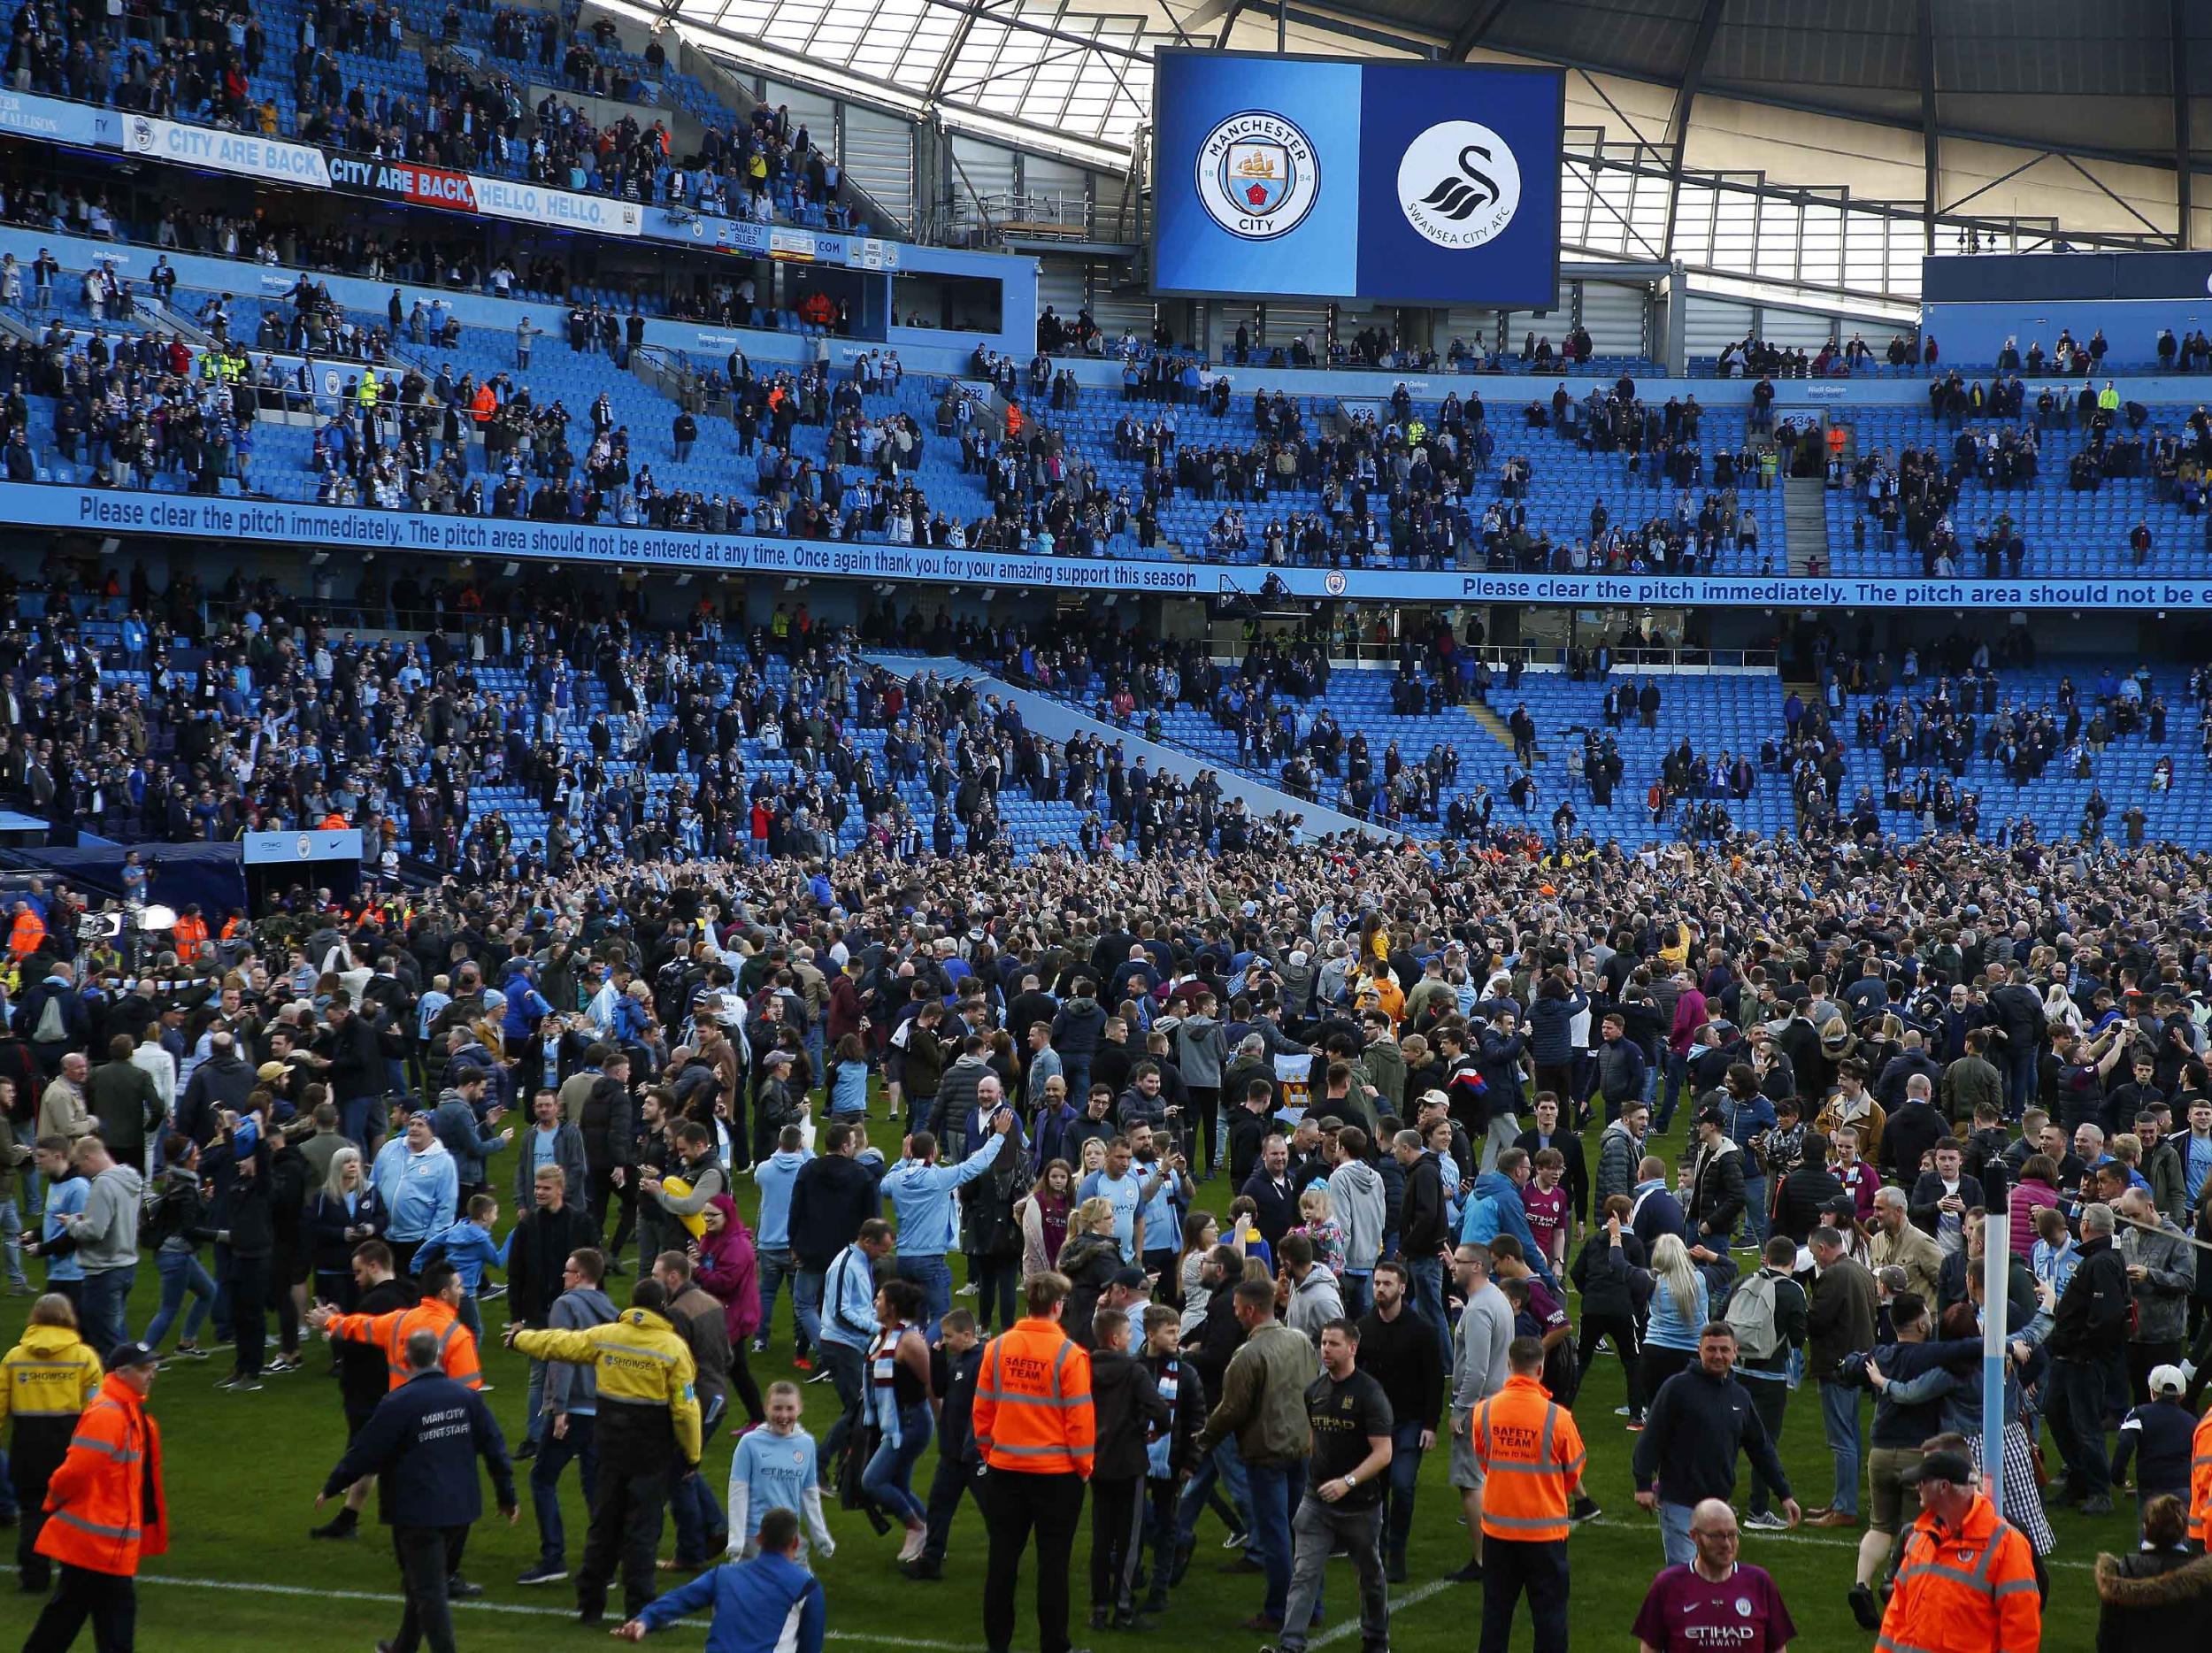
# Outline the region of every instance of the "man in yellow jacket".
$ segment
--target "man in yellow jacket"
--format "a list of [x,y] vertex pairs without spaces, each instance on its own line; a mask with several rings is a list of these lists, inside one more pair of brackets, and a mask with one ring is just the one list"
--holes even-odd
[[74,1310],[68,1298],[58,1293],[42,1295],[34,1303],[21,1342],[0,1359],[0,1431],[12,1424],[9,1459],[12,1483],[21,1511],[16,1553],[20,1583],[25,1591],[45,1591],[50,1582],[49,1563],[36,1549],[49,1481],[65,1457],[81,1414],[100,1391],[104,1371],[97,1356],[79,1334]]
[[532,1330],[511,1324],[504,1336],[507,1345],[534,1358],[594,1367],[597,1394],[597,1444],[601,1467],[576,1588],[580,1623],[603,1623],[608,1589],[618,1561],[626,1595],[625,1621],[636,1618],[655,1597],[656,1556],[666,1499],[674,1479],[696,1472],[702,1449],[701,1414],[695,1391],[695,1368],[688,1346],[666,1316],[667,1293],[658,1281],[649,1277],[634,1283],[630,1306],[611,1322],[578,1330]]

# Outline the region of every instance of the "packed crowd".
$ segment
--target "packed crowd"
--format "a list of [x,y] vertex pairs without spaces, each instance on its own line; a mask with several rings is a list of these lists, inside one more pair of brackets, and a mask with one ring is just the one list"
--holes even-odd
[[[781,106],[706,119],[698,153],[678,155],[667,119],[624,112],[604,124],[555,90],[529,104],[528,84],[470,50],[426,50],[411,42],[400,11],[326,0],[301,9],[292,39],[273,47],[253,12],[192,0],[160,7],[157,23],[127,31],[123,11],[92,15],[43,0],[27,0],[14,12],[0,72],[23,90],[447,168],[517,176],[554,187],[767,221],[778,218],[847,227],[839,165]],[[592,34],[571,33],[561,56],[563,82],[574,92],[628,101],[643,93],[604,19]],[[532,25],[508,12],[490,35],[495,59],[525,61],[529,34],[539,35],[533,55],[548,68],[564,27],[553,17]],[[419,92],[401,79],[361,75],[359,59],[394,63],[403,56],[419,61]],[[449,6],[440,44],[461,45],[461,12]],[[643,66],[665,70],[664,52],[655,40]]]
[[[419,1366],[472,1384],[485,1309],[501,1289],[534,1382],[517,1426],[545,1546],[530,1583],[568,1576],[553,1487],[580,1451],[579,1370],[596,1377],[599,1479],[578,1608],[656,1612],[653,1533],[667,1499],[682,1563],[706,1565],[780,1508],[832,1558],[824,1495],[906,1531],[900,1565],[918,1580],[941,1576],[949,1518],[970,1485],[993,1516],[985,1641],[1010,1644],[1014,1576],[1034,1523],[1043,1646],[1065,1649],[1068,1565],[1088,1480],[1093,1625],[1131,1624],[1168,1603],[1210,1509],[1246,1538],[1261,1594],[1250,1628],[1298,1648],[1329,1549],[1350,1544],[1368,1644],[1382,1645],[1386,1581],[1403,1575],[1421,1454],[1448,1448],[1484,1598],[1484,1645],[1501,1649],[1525,1594],[1543,1649],[1563,1647],[1569,1525],[1596,1514],[1578,1481],[1604,1431],[1575,1398],[1603,1348],[1624,1365],[1635,1485],[1663,1541],[1655,1598],[1758,1649],[1792,1639],[1778,1586],[1732,1559],[1734,1537],[1805,1519],[1860,1538],[1850,1611],[1892,1645],[2032,1647],[2047,1555],[2131,1478],[2154,1549],[2098,1580],[2124,1626],[2129,1572],[2167,1572],[2185,1607],[2211,1582],[2180,1542],[2212,1520],[2195,1401],[2211,1373],[2212,1085],[2208,1085],[2205,871],[2173,851],[1786,842],[1547,857],[1509,839],[1486,850],[1339,845],[1114,861],[895,854],[618,863],[610,852],[339,908],[306,891],[214,934],[192,913],[129,971],[66,889],[19,895],[1,1070],[36,1179],[19,1210],[58,1310],[122,1365],[235,1349],[228,1387],[250,1395],[321,1331],[347,1349],[346,1407],[368,1426],[387,1385]],[[789,1283],[795,1350],[841,1403],[810,1475],[773,1476],[741,1444],[725,1504],[687,1472],[718,1413],[742,1406],[765,1446],[797,1431],[797,1394],[749,1378]],[[2003,1412],[1982,1412],[1983,1258],[2009,1254]],[[1817,1397],[1830,1464],[1787,1463],[1773,1449],[1782,1418]],[[647,1339],[687,1383],[653,1388],[602,1354],[608,1336]],[[35,1469],[28,1514],[72,1508],[49,1442],[16,1436]],[[142,1242],[156,1249],[164,1310],[135,1329],[124,1307]],[[2001,1443],[2005,1515],[1995,1519],[1972,1467],[1989,1432]],[[410,1612],[443,1613],[445,1567],[409,1565]],[[89,1601],[81,1554],[51,1520],[31,1552],[60,1560]],[[365,1457],[349,1455],[327,1488],[359,1509]],[[945,1466],[925,1499],[910,1474],[933,1434]],[[2061,1472],[2039,1488],[2032,1445],[2047,1423]],[[508,1192],[526,1213],[503,1249],[490,1235]],[[637,1241],[629,1308],[603,1289]],[[728,1195],[749,1174],[761,1198],[749,1230]],[[1753,1468],[1746,1514],[1733,1514],[1740,1448]],[[1801,1512],[1793,1485],[1832,1488]],[[902,1151],[870,1146],[887,1116]]]

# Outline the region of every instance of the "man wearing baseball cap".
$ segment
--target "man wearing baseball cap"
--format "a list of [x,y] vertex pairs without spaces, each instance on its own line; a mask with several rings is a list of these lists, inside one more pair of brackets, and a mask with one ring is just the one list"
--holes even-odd
[[65,1459],[49,1480],[44,1504],[47,1518],[36,1546],[38,1553],[58,1564],[60,1578],[25,1644],[25,1653],[65,1653],[89,1618],[102,1653],[130,1653],[134,1645],[135,1606],[134,1577],[142,1559],[165,1553],[167,1535],[158,1426],[143,1407],[157,1372],[158,1354],[144,1342],[131,1342],[112,1349],[99,1393],[83,1411]]
[[2150,1369],[2147,1380],[2149,1401],[2131,1409],[2120,1422],[2111,1462],[2114,1486],[2120,1486],[2131,1457],[2134,1461],[2139,1518],[2144,1506],[2159,1495],[2170,1495],[2188,1504],[2193,1451],[2193,1438],[2198,1419],[2182,1402],[2187,1381],[2177,1365],[2162,1364]]
[[1881,1629],[1880,1646],[1912,1647],[1926,1653],[1985,1653],[1989,1648],[2031,1649],[2041,1645],[2041,1602],[2031,1543],[2025,1534],[2000,1518],[1978,1488],[1978,1473],[1957,1436],[1936,1436],[1924,1444],[1923,1460],[1902,1472],[1901,1482],[1918,1493],[1922,1512],[1908,1539]]

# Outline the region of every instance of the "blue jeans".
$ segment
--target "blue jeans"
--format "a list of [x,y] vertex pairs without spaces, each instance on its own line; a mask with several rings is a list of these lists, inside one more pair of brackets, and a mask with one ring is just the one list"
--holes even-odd
[[952,1306],[952,1274],[945,1256],[901,1256],[895,1259],[895,1274],[917,1285],[923,1290],[925,1323],[920,1328],[926,1342],[935,1342],[941,1321]]
[[545,1433],[545,1420],[541,1411],[546,1380],[547,1362],[533,1359],[529,1364],[526,1405],[526,1438],[534,1442],[542,1442]]
[[1452,1358],[1452,1329],[1446,1318],[1442,1291],[1442,1262],[1438,1257],[1404,1258],[1412,1280],[1414,1309],[1437,1330],[1444,1366],[1448,1372]]
[[158,1350],[188,1291],[194,1301],[186,1313],[180,1342],[194,1343],[214,1298],[215,1286],[194,1252],[164,1249],[156,1255],[161,1283],[160,1309],[146,1331],[145,1342]]
[[126,1321],[127,1303],[135,1279],[136,1264],[129,1264],[115,1269],[87,1272],[82,1283],[79,1303],[79,1319],[86,1342],[104,1359],[105,1352],[130,1341]]
[[1678,1106],[1688,1073],[1686,1057],[1670,1049],[1664,1060],[1664,1089],[1663,1099],[1651,1126],[1653,1133],[1664,1134]]
[[863,1490],[889,1514],[909,1527],[924,1525],[926,1510],[910,1488],[912,1468],[931,1441],[932,1415],[926,1402],[918,1402],[899,1409],[900,1438],[895,1443],[887,1433],[865,1467],[862,1480]]
[[382,1101],[377,1095],[348,1097],[340,1105],[342,1134],[361,1149],[365,1161],[374,1154],[377,1140],[383,1134],[380,1129]]
[[1423,1425],[1417,1421],[1397,1423],[1394,1431],[1394,1449],[1384,1499],[1383,1552],[1386,1559],[1404,1557],[1414,1512],[1417,1483],[1423,1456],[1420,1442]]
[[794,1314],[802,1344],[806,1348],[818,1349],[820,1342],[820,1309],[826,1277],[824,1272],[800,1268],[795,1274],[793,1285]]
[[1340,1276],[1339,1282],[1346,1318],[1356,1323],[1372,1308],[1372,1272],[1347,1271]]
[[1823,1380],[1818,1383],[1825,1440],[1834,1457],[1834,1510],[1855,1518],[1859,1511],[1859,1471],[1865,1458],[1864,1426],[1858,1390]]
[[598,1460],[595,1446],[595,1417],[592,1414],[570,1412],[565,1434],[557,1438],[549,1424],[543,1429],[539,1453],[530,1465],[530,1493],[541,1540],[541,1560],[556,1565],[565,1565],[565,1532],[557,1489],[559,1475],[572,1458],[579,1462],[580,1482],[587,1505],[595,1503]]
[[4,1249],[7,1277],[12,1284],[27,1285],[28,1281],[23,1267],[20,1242],[18,1237],[25,1226],[13,1198],[0,1199],[0,1248]]
[[1195,1468],[1183,1492],[1178,1515],[1178,1540],[1186,1548],[1194,1542],[1197,1523],[1217,1484],[1225,1492],[1240,1530],[1248,1533],[1251,1529],[1251,1510],[1248,1481],[1233,1438],[1225,1438]]
[[1093,1058],[1091,1054],[1071,1055],[1062,1053],[1062,1070],[1066,1087],[1066,1094],[1071,1102],[1079,1111],[1087,1106],[1091,1068]]
[[1691,1506],[1661,1501],[1657,1508],[1665,1561],[1668,1565],[1690,1565],[1694,1562],[1697,1551],[1690,1529],[1694,1511]]
[[807,1312],[801,1301],[802,1275],[795,1254],[788,1249],[761,1248],[757,1252],[757,1275],[761,1309],[758,1336],[764,1347],[769,1337],[777,1301],[786,1280],[790,1281],[796,1331],[795,1351],[803,1356],[812,1345],[814,1332],[818,1329],[815,1316]]
[[1745,1176],[1746,1212],[1744,1221],[1746,1231],[1753,1240],[1763,1246],[1770,1234],[1767,1207],[1767,1178],[1763,1174]]
[[[703,1570],[718,1559],[727,1534],[727,1520],[705,1473],[696,1472],[675,1480],[669,1503],[675,1530],[676,1560],[685,1569]],[[702,1422],[703,1438],[710,1439],[726,1408],[718,1401]]]
[[1265,1573],[1266,1590],[1262,1613],[1280,1622],[1286,1611],[1292,1569],[1291,1515],[1304,1495],[1306,1467],[1302,1460],[1283,1465],[1246,1465],[1253,1515],[1249,1549],[1256,1551]]

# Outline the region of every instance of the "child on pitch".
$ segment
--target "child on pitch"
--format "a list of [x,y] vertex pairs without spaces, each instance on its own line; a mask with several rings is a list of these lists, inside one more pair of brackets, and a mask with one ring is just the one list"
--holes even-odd
[[491,1238],[500,1209],[495,1196],[480,1192],[469,1198],[466,1216],[426,1241],[416,1254],[415,1266],[419,1270],[441,1258],[452,1264],[460,1277],[465,1294],[457,1311],[460,1319],[481,1343],[483,1335],[479,1301],[485,1269],[493,1265],[504,1266],[505,1249]]
[[826,1522],[819,1488],[818,1448],[813,1436],[800,1426],[802,1393],[795,1382],[777,1381],[765,1393],[767,1424],[745,1434],[739,1443],[732,1463],[726,1501],[731,1557],[738,1560],[756,1554],[762,1519],[770,1510],[785,1509],[802,1518],[810,1539],[826,1558],[834,1554],[835,1544]]
[[911,1561],[900,1563],[900,1571],[911,1580],[941,1581],[950,1528],[963,1495],[973,1489],[982,1455],[974,1442],[972,1415],[977,1376],[981,1365],[980,1337],[972,1311],[955,1308],[941,1321],[939,1339],[932,1352],[932,1389],[941,1399],[938,1425],[938,1457],[926,1506],[926,1535],[921,1553]]
[[1147,1419],[1143,1534],[1151,1550],[1148,1592],[1137,1612],[1146,1616],[1164,1612],[1178,1557],[1179,1496],[1183,1480],[1195,1465],[1194,1436],[1207,1416],[1208,1400],[1202,1374],[1179,1351],[1179,1316],[1167,1304],[1150,1304],[1143,1311],[1144,1343],[1141,1358],[1170,1415],[1165,1422]]

